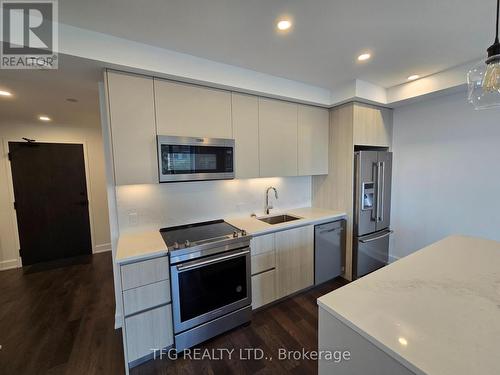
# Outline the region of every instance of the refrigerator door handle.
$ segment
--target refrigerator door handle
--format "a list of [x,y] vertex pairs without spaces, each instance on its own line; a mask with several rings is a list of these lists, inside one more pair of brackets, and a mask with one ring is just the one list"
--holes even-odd
[[371,172],[375,175],[374,179],[375,183],[374,205],[371,212],[371,219],[376,222],[378,221],[379,209],[379,196],[378,198],[379,191],[378,187],[379,181],[379,171],[378,162],[373,162],[373,172]]
[[376,218],[375,216],[375,221],[378,222],[380,221],[380,173],[381,169],[380,167],[381,163],[377,161],[376,166],[376,208],[375,212]]
[[379,221],[384,221],[384,206],[385,186],[385,162],[381,162],[380,164],[381,170],[381,178],[379,183],[381,192],[380,197],[380,205],[381,209],[380,210]]
[[358,240],[362,243],[367,243],[381,239],[388,236],[393,233],[393,230],[390,230],[381,235],[376,237],[363,240],[362,239]]

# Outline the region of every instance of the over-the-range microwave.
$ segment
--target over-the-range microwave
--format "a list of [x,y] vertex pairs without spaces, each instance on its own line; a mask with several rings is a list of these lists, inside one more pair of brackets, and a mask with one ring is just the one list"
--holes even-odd
[[234,179],[234,148],[235,144],[234,139],[206,138],[170,136],[157,135],[157,140],[159,175],[159,182],[199,181],[204,180]]

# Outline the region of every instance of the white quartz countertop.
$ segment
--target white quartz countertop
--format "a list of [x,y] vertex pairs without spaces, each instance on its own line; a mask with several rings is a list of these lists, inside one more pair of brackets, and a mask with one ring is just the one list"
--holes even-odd
[[[343,212],[306,207],[303,208],[287,210],[281,213],[287,213],[300,218],[300,219],[284,223],[272,225],[258,220],[249,216],[226,218],[226,221],[237,228],[246,230],[249,235],[259,235],[293,228],[310,224],[317,224],[343,218],[346,214]],[[120,235],[118,243],[115,261],[119,264],[148,259],[168,254],[168,249],[159,231],[149,231],[138,233],[128,233]],[[267,216],[274,216],[282,212],[274,212]]]
[[115,261],[120,264],[135,261],[144,260],[168,254],[168,249],[159,231],[149,231],[147,232],[122,234],[119,238],[117,247],[117,251]]
[[412,254],[318,299],[320,306],[417,374],[441,375],[500,374],[500,361],[498,353],[500,346],[500,242],[464,236],[451,236]]
[[318,224],[340,219],[344,218],[346,216],[345,212],[308,207],[293,209],[273,212],[268,215],[257,216],[260,217],[273,216],[283,214],[288,214],[300,218],[300,219],[272,225],[249,216],[228,218],[225,219],[228,223],[242,230],[246,230],[248,234],[256,236],[268,233],[276,232],[293,228],[311,224]]

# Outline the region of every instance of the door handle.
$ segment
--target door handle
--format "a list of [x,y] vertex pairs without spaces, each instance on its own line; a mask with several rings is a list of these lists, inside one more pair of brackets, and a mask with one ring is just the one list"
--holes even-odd
[[335,228],[327,230],[320,230],[319,233],[320,234],[334,232],[338,231],[342,231],[342,228],[340,227],[336,227],[338,228]]
[[376,165],[376,200],[375,221],[379,223],[380,217],[380,181],[381,163],[377,162]]
[[221,262],[227,260],[239,257],[246,255],[250,253],[250,250],[245,250],[240,252],[219,257],[212,259],[193,262],[189,262],[189,263],[185,265],[181,265],[177,266],[177,271],[180,272],[188,271],[188,270],[212,264]]
[[365,240],[361,240],[360,238],[359,242],[363,243],[367,243],[381,239],[388,236],[393,233],[393,230],[390,230],[385,233],[379,236],[372,238],[367,239]]
[[374,178],[375,190],[373,198],[374,200],[372,208],[370,215],[371,220],[377,222],[378,220],[378,193],[379,173],[378,162],[374,162],[372,168],[372,174],[375,174]]
[[384,209],[385,201],[384,203],[385,187],[385,162],[381,162],[380,164],[381,168],[381,185],[380,204],[381,208],[380,210],[379,221],[383,221],[384,219]]

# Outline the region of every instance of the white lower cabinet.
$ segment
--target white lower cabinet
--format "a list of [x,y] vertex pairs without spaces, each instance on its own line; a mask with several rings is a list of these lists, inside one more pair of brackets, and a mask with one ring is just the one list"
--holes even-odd
[[275,278],[276,272],[274,268],[265,272],[252,276],[252,308],[255,309],[272,302],[276,299]]
[[302,227],[295,228],[252,238],[251,246],[252,286],[252,304],[253,310],[257,308],[306,288],[312,286],[314,281],[314,226],[310,225]]
[[124,322],[123,333],[125,344],[127,366],[132,367],[142,362],[142,359],[146,359],[153,354],[152,349],[161,349],[172,346],[174,342],[171,298],[170,293],[169,266],[169,260],[167,256],[125,264],[120,267],[122,292]]
[[172,316],[171,303],[139,314],[130,316],[125,319],[125,325],[127,341],[127,351],[129,363],[152,354],[152,349],[162,349],[173,344],[173,335]]
[[276,288],[277,298],[281,298],[313,285],[314,279],[314,227],[310,225],[276,233],[275,241],[276,245]]

